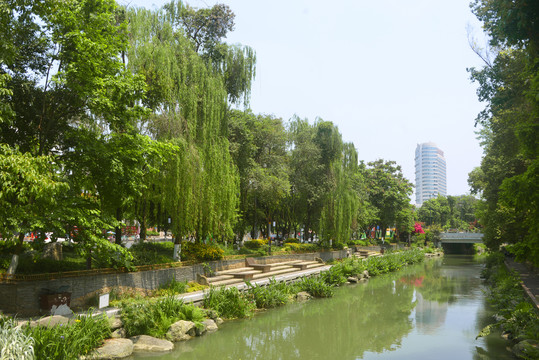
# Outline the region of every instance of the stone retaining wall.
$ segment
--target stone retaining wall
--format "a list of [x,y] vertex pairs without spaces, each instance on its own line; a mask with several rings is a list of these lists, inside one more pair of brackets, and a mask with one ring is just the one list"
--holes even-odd
[[[92,298],[96,299],[99,294],[109,291],[113,288],[128,288],[143,292],[149,290],[154,290],[174,278],[178,281],[196,281],[197,274],[204,274],[204,267],[200,264],[190,266],[144,271],[107,274],[97,274],[89,276],[69,277],[52,280],[20,281],[13,283],[0,283],[0,311],[6,314],[14,314],[25,317],[29,316],[40,315],[39,300],[39,295],[43,293],[45,289],[56,290],[62,288],[71,293],[71,308],[77,308],[86,305]],[[276,255],[255,259],[260,263],[273,263],[288,260],[313,260],[317,258],[328,261],[347,257],[347,249],[338,251],[310,253],[306,254]],[[233,259],[208,262],[213,271],[242,267],[245,263],[244,259]]]

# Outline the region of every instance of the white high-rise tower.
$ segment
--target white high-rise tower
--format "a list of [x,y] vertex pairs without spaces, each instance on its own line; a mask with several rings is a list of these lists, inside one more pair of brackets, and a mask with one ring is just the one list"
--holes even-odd
[[446,163],[443,151],[437,147],[435,143],[430,142],[426,143],[418,144],[415,152],[416,204],[420,205],[425,201],[431,198],[434,198],[440,195],[446,196],[447,192],[446,175]]

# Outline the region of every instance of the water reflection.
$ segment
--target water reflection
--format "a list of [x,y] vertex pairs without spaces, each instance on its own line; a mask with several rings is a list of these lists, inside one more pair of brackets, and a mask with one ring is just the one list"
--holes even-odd
[[310,301],[303,304],[294,304],[259,314],[253,319],[225,323],[220,331],[187,342],[179,343],[175,352],[151,359],[363,359],[411,358],[416,359],[482,359],[484,354],[493,358],[504,358],[504,343],[497,337],[475,340],[475,336],[490,315],[480,290],[479,265],[470,258],[447,258],[443,260],[433,260],[421,265],[406,268],[398,273],[374,278],[367,283],[339,288],[334,298]]

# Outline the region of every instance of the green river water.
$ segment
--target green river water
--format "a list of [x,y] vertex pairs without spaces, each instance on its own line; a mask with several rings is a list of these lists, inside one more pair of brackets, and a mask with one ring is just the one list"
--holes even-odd
[[480,277],[481,263],[468,256],[447,256],[439,259],[428,260],[423,264],[407,267],[398,272],[371,278],[368,282],[339,288],[333,298],[312,300],[304,303],[294,303],[258,314],[251,319],[225,322],[217,332],[176,344],[174,351],[166,354],[136,354],[133,358],[159,360],[182,359],[231,359],[240,360],[263,359],[401,359],[449,359],[453,360],[478,359],[513,359],[499,333],[475,340],[476,336],[482,327],[487,324],[492,314],[486,304]]

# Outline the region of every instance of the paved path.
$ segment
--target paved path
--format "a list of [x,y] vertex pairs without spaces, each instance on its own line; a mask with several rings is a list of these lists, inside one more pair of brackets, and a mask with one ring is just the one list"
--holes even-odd
[[505,262],[507,267],[518,272],[522,281],[521,284],[526,293],[535,304],[539,310],[539,269],[530,266],[522,263],[515,262],[513,258],[506,257]]
[[[324,265],[326,266],[317,267],[312,269],[302,270],[275,276],[268,277],[250,281],[251,285],[264,285],[269,283],[272,278],[279,282],[283,281],[288,282],[306,276],[310,276],[328,270],[333,265]],[[209,292],[209,288],[204,290],[177,295],[174,297],[184,300],[185,303],[196,303],[194,304],[202,303],[205,293]],[[121,309],[115,308],[106,308],[93,312],[94,315],[105,313],[110,317],[119,313]],[[227,288],[232,287],[236,287],[241,290],[247,288],[246,282],[242,282],[224,286]]]

